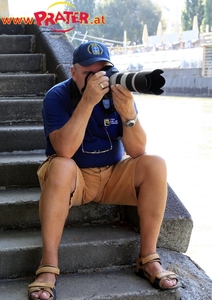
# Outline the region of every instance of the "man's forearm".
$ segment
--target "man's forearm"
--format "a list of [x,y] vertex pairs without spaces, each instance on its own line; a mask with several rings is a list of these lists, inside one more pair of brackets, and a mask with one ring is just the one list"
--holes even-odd
[[122,140],[126,153],[132,157],[135,158],[145,153],[146,147],[146,134],[139,121],[138,119],[136,123],[133,127],[129,128],[123,125],[123,135]]
[[89,105],[85,101],[81,100],[76,108],[73,113],[69,121],[60,129],[55,131],[50,134],[50,138],[52,145],[58,156],[66,157],[71,158],[75,153],[81,144],[84,137],[85,131],[94,106]]

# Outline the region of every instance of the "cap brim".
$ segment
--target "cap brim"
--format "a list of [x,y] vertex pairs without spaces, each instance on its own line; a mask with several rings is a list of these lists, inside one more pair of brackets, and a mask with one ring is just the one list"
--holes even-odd
[[83,61],[78,63],[83,66],[89,66],[93,64],[98,62],[103,61],[105,62],[107,66],[114,66],[114,64],[110,61],[104,58],[93,58]]

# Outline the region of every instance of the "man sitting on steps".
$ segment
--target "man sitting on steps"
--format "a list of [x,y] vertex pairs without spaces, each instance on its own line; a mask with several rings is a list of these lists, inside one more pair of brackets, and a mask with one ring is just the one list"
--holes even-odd
[[[47,160],[39,167],[38,174],[42,192],[39,205],[43,250],[40,265],[36,273],[36,279],[29,287],[29,299],[56,299],[55,283],[57,275],[59,275],[58,262],[58,249],[64,226],[69,210],[73,206],[81,205],[92,201],[102,204],[130,205],[137,206],[138,213],[140,220],[140,235],[141,239],[140,252],[137,259],[136,274],[149,280],[154,287],[162,290],[178,288],[179,284],[177,276],[173,273],[163,269],[158,255],[155,250],[165,209],[167,196],[166,165],[161,157],[145,154],[146,140],[146,135],[137,116],[137,111],[132,93],[118,84],[111,86],[112,99],[108,100],[110,105],[106,107],[102,99],[109,91],[109,79],[102,69],[106,66],[112,66],[108,50],[105,45],[97,42],[87,42],[79,46],[73,53],[73,64],[71,68],[72,78],[58,84],[49,90],[44,99],[42,113],[47,144],[46,149]],[[125,150],[128,156],[122,156]]]

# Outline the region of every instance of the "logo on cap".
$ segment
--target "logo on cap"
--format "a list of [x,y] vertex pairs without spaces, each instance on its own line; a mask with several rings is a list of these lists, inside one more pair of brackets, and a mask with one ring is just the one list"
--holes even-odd
[[90,54],[97,55],[101,55],[104,51],[102,47],[100,45],[93,43],[94,44],[90,44],[87,49],[88,53]]

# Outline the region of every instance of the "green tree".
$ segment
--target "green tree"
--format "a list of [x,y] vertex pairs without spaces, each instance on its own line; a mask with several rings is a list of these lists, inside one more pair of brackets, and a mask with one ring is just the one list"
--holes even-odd
[[[138,43],[142,43],[142,33],[144,24],[147,24],[149,36],[156,34],[158,24],[161,19],[162,14],[161,10],[158,6],[153,4],[151,0],[89,0],[69,0],[70,3],[75,5],[77,10],[86,12],[90,14],[90,19],[103,16],[105,17],[106,24],[90,25],[92,24],[84,25],[77,25],[75,29],[83,33],[101,38],[116,40],[121,42],[123,39],[124,31],[128,32],[127,33],[127,40],[132,42]],[[73,35],[73,32],[70,32],[70,35]],[[72,10],[67,7],[66,9]]]
[[[194,16],[197,15],[198,21],[198,23],[199,29],[203,23],[204,17],[204,7],[203,0],[186,0],[186,2],[185,9],[183,10],[181,19],[182,23],[182,29],[185,30],[190,30],[192,29],[193,21]],[[210,1],[212,0],[208,0]]]
[[[95,7],[95,2],[97,1],[93,0],[70,0],[66,1],[74,5],[78,11],[83,11],[87,12],[91,14],[93,14]],[[69,10],[73,10],[69,7],[71,6],[66,6],[66,10],[71,11]]]
[[100,37],[104,36],[104,38],[116,40],[123,41],[123,34],[125,30],[127,33],[127,40],[133,42],[137,43],[142,43],[142,33],[144,24],[147,24],[149,36],[156,34],[158,24],[161,19],[161,9],[157,6],[153,4],[151,0],[106,0],[98,3],[96,11],[98,13],[102,12],[106,18],[106,25],[96,27],[96,31]]
[[[84,12],[88,13],[91,18],[95,13],[95,5],[96,1],[94,0],[68,0],[69,3],[75,6],[76,9],[72,9],[74,8],[66,4],[65,9],[67,11],[75,11]],[[92,26],[88,25],[86,27],[85,23],[83,26],[80,24],[75,24],[75,31],[79,31],[83,34],[87,33],[85,32]],[[69,24],[65,25],[63,24],[64,27],[70,27]]]
[[205,0],[205,6],[204,15],[204,19],[203,30],[205,29],[206,25],[209,25],[209,31],[211,31],[212,29],[212,1],[210,0]]

